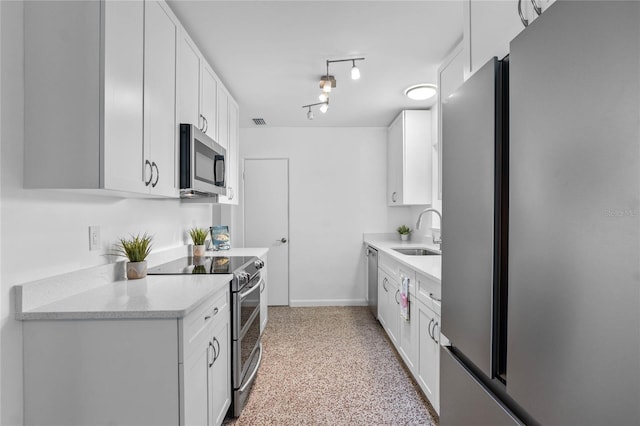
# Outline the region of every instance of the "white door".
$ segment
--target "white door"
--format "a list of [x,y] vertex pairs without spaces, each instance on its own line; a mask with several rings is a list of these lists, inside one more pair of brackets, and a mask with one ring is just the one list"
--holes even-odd
[[268,257],[268,305],[289,305],[289,182],[288,159],[245,159],[243,167],[244,171],[244,223],[245,247],[265,247],[269,248]]

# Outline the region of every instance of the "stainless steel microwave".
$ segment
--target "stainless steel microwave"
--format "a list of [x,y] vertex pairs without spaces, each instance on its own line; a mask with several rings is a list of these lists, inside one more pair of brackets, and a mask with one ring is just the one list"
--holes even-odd
[[226,195],[225,176],[225,160],[226,150],[220,145],[193,125],[189,124],[180,124],[180,196],[185,198],[200,197],[210,197],[216,195]]

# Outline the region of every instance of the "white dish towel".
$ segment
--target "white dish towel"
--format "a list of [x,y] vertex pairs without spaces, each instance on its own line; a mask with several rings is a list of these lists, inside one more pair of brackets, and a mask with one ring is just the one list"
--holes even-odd
[[409,321],[410,316],[409,315],[409,283],[410,279],[403,276],[400,289],[400,315],[404,320]]

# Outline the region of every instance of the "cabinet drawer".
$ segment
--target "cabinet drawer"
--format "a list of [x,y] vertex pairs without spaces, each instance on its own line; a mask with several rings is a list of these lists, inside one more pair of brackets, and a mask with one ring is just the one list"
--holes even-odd
[[205,330],[211,330],[220,318],[229,318],[229,289],[225,290],[213,296],[200,305],[196,310],[181,320],[179,326],[180,331],[182,336],[181,340],[182,346],[180,353],[179,362],[183,362],[184,359],[187,358],[191,348],[197,346],[197,342],[211,338],[211,333]]
[[418,299],[424,303],[428,307],[438,314],[440,314],[441,302],[441,283],[438,281],[423,274],[417,273],[416,276],[416,292]]

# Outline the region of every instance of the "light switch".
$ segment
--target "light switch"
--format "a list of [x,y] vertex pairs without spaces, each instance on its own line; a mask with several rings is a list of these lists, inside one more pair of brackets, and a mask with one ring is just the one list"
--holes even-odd
[[95,251],[100,249],[100,227],[98,226],[89,226],[89,247],[90,251]]

